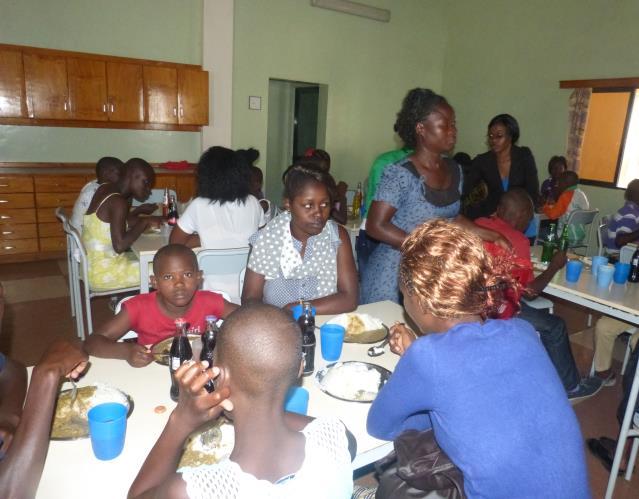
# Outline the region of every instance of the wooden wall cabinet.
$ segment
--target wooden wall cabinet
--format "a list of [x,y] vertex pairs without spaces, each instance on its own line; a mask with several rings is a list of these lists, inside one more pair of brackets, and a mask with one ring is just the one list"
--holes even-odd
[[65,57],[30,53],[23,53],[26,94],[26,101],[29,118],[48,119],[57,119],[61,120],[70,118],[68,100],[68,91],[66,61]]
[[18,50],[9,50],[0,50],[0,117],[26,117],[26,109],[24,95],[24,73],[22,57],[22,53]]
[[209,122],[208,73],[197,66],[89,54],[0,44],[0,124],[173,130],[180,131],[196,131]]

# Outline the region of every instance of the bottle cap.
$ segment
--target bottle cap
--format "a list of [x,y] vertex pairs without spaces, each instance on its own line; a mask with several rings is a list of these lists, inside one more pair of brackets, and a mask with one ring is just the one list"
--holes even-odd
[[179,318],[175,319],[174,323],[176,326],[180,326],[180,327],[185,325],[186,324],[186,320],[183,318]]
[[218,318],[217,316],[213,315],[209,315],[205,316],[205,321],[208,322],[217,322]]

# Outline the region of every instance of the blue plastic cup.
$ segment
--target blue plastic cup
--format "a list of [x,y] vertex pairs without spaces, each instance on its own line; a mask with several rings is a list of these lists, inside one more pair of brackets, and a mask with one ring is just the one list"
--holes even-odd
[[304,387],[294,386],[289,389],[285,398],[284,407],[285,411],[306,415],[307,413],[309,398],[309,393]]
[[592,259],[591,271],[593,276],[596,278],[598,269],[599,266],[608,264],[608,257],[602,256],[593,256]]
[[345,329],[343,326],[336,324],[323,324],[320,328],[321,353],[324,360],[329,361],[337,361],[341,354],[345,333]]
[[611,282],[612,282],[615,269],[611,264],[607,264],[605,265],[599,265],[597,273],[597,286],[602,287],[606,287],[610,286]]
[[630,272],[631,264],[629,263],[623,263],[619,262],[615,264],[615,268],[613,278],[614,282],[618,284],[624,284],[627,280],[629,276]]
[[125,405],[117,403],[104,403],[96,406],[89,410],[88,415],[89,432],[93,451],[96,457],[101,460],[111,460],[118,456],[123,450],[126,432],[127,416],[128,409]]
[[[301,304],[298,303],[298,304],[292,307],[293,316],[294,320],[298,320],[301,316],[303,312],[303,308]],[[313,316],[317,315],[316,314],[316,308],[313,306],[311,306],[311,311]]]
[[566,281],[571,282],[578,282],[583,267],[583,263],[579,260],[569,260],[566,266]]

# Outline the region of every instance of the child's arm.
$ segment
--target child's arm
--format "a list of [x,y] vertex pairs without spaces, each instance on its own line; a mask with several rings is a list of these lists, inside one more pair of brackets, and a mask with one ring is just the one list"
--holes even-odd
[[549,219],[554,220],[560,218],[566,211],[571,200],[572,196],[562,193],[555,204],[547,204],[542,207],[543,212]]
[[241,300],[242,304],[246,304],[254,302],[262,303],[263,299],[263,294],[265,282],[265,276],[254,271],[247,267],[243,286]]
[[208,363],[196,362],[185,362],[176,372],[175,377],[179,384],[179,398],[177,406],[169,417],[168,421],[161,435],[149,454],[127,494],[129,498],[146,497],[188,497],[186,493],[186,485],[179,475],[175,473],[184,442],[190,433],[203,424],[220,416],[224,410],[232,410],[232,405],[228,399],[230,392],[227,386],[217,387],[216,391],[209,394],[203,385],[220,374],[217,367],[207,370]]
[[6,454],[11,444],[15,432],[21,417],[24,399],[27,387],[27,379],[26,370],[24,366],[6,357],[5,358],[5,364],[0,373],[0,454]]
[[224,306],[222,316],[222,318],[225,318],[240,306],[236,304],[228,301],[227,300],[223,300],[224,302]]
[[124,198],[120,196],[114,196],[105,201],[103,209],[106,211],[106,220],[110,225],[110,232],[113,249],[117,253],[122,253],[130,248],[131,246],[148,227],[154,225],[159,225],[156,217],[137,218],[137,222],[127,230],[128,205]]
[[126,360],[132,367],[143,367],[149,364],[153,359],[153,355],[149,352],[145,346],[136,343],[118,342],[117,340],[130,330],[131,326],[128,314],[124,307],[117,315],[99,327],[86,339],[85,344],[86,351],[95,357],[121,359]]

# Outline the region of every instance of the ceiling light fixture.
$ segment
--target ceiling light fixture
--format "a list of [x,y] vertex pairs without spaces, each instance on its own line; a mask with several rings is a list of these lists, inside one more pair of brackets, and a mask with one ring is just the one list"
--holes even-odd
[[390,22],[391,11],[387,9],[383,9],[356,2],[348,0],[311,0],[311,6],[337,11],[343,13],[354,15],[371,19],[382,22]]

